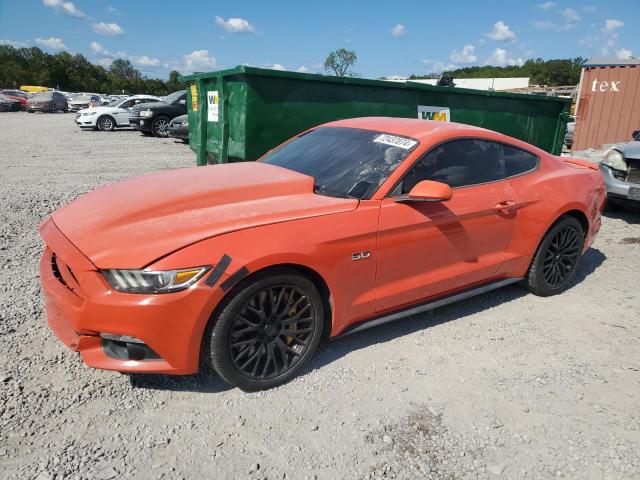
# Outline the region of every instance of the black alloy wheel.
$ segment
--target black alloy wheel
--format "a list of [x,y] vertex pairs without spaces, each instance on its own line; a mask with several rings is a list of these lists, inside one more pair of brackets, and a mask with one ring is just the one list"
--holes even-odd
[[585,237],[585,233],[581,224],[577,219],[571,216],[564,216],[557,221],[546,234],[539,246],[526,277],[525,282],[526,287],[533,293],[540,296],[548,296],[560,293],[566,289],[575,275],[582,253]]
[[311,302],[304,292],[295,286],[287,285],[278,285],[259,292],[246,302],[234,320],[230,336],[229,353],[233,363],[240,373],[254,380],[267,380],[277,377],[291,368],[301,359],[311,343],[316,319]]
[[223,302],[221,314],[213,316],[205,346],[208,347],[208,356],[215,371],[228,382],[247,391],[263,390],[284,383],[297,374],[316,349],[321,336],[323,319],[323,305],[318,291],[309,279],[293,274],[264,276],[259,274],[240,286]]
[[581,245],[580,238],[581,234],[572,225],[568,225],[557,231],[547,248],[544,254],[543,269],[543,277],[547,285],[552,288],[556,288],[563,284],[571,275],[576,267],[580,252]]

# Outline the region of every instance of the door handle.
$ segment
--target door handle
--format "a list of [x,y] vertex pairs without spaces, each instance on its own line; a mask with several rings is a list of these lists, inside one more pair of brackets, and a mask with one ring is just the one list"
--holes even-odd
[[513,200],[506,201],[500,202],[494,205],[494,211],[496,214],[507,215],[514,213],[520,206]]

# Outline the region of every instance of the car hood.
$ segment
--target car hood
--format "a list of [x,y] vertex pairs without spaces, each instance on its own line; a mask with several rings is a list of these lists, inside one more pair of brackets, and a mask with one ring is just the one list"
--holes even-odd
[[626,158],[640,159],[640,141],[632,141],[627,143],[616,145],[614,148],[624,154]]
[[204,239],[234,231],[269,224],[353,210],[358,204],[358,200],[329,197],[313,194],[313,178],[287,169],[258,162],[245,162],[165,171],[123,181],[96,189],[52,214],[52,220],[64,235],[99,268],[143,268],[159,258]]

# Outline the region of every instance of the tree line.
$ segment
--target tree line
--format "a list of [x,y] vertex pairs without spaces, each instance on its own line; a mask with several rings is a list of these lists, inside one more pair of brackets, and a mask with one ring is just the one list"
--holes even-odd
[[[132,94],[145,93],[157,95],[163,95],[186,87],[178,81],[179,71],[171,71],[167,81],[155,78],[147,78],[126,59],[117,59],[107,68],[92,63],[81,54],[73,55],[67,52],[49,54],[36,47],[26,48],[17,48],[7,45],[0,45],[0,88],[17,88],[21,85],[35,85],[51,87],[70,92],[85,91],[103,93],[123,93]],[[544,60],[540,58],[528,60],[521,66],[473,66],[447,71],[441,74],[411,75],[409,79],[436,78],[445,75],[455,78],[529,77],[531,84],[555,86],[562,85],[574,85],[579,83],[581,69],[586,59],[579,57],[571,59],[560,59]],[[339,49],[328,56],[324,63],[325,71],[342,76],[354,76],[351,68],[357,61],[357,53],[343,49]]]
[[441,74],[411,75],[409,79],[438,78],[442,75],[453,77],[455,83],[455,78],[481,78],[530,77],[530,84],[554,86],[567,85],[577,85],[580,80],[581,69],[587,59],[580,57],[570,59],[560,59],[544,60],[540,58],[528,60],[521,66],[516,65],[500,67],[496,66],[472,66],[446,71]]
[[144,93],[156,95],[164,95],[186,87],[178,81],[179,72],[171,70],[168,81],[146,77],[126,59],[115,59],[108,68],[92,63],[81,54],[73,55],[67,52],[49,54],[36,47],[26,48],[17,48],[7,45],[0,45],[0,88],[18,88],[22,85],[34,85],[54,88],[64,91],[77,92],[82,91],[99,93],[118,94],[123,92],[127,94],[137,94]]

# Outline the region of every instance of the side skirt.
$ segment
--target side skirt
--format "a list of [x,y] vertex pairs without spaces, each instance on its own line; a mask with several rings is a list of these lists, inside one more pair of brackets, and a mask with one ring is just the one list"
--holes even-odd
[[431,301],[420,305],[372,319],[364,321],[347,328],[339,337],[345,336],[403,318],[428,311],[460,301],[512,284],[521,281],[523,278],[507,278],[486,284],[467,290]]

